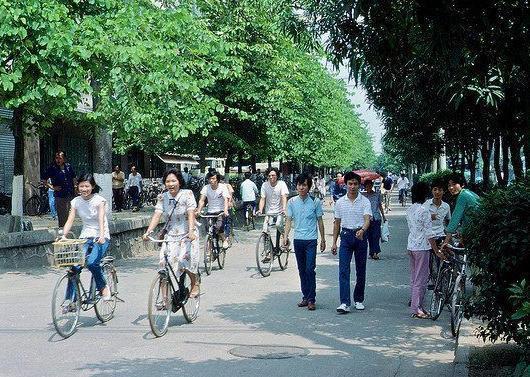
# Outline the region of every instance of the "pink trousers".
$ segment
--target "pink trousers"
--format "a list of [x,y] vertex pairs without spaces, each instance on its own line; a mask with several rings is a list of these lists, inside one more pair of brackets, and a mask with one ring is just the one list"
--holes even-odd
[[423,302],[427,287],[429,275],[429,266],[430,250],[424,250],[420,251],[409,251],[410,269],[411,302],[410,310],[413,314],[417,313],[421,310],[423,310]]

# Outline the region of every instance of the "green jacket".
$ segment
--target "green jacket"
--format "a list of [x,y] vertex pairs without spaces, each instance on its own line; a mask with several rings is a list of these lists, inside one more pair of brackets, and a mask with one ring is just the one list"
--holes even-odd
[[448,233],[455,233],[457,230],[460,224],[464,225],[466,222],[468,217],[469,211],[473,209],[478,206],[479,200],[479,196],[475,193],[467,189],[462,189],[457,198],[456,205],[454,210],[450,221],[446,229]]

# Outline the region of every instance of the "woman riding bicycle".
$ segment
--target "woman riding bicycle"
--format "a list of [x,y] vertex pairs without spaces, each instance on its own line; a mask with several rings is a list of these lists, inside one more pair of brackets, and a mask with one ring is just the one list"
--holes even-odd
[[[98,194],[100,188],[96,183],[93,175],[89,173],[80,176],[78,180],[78,190],[80,195],[74,198],[71,202],[71,207],[68,218],[65,224],[61,240],[65,240],[71,229],[77,213],[82,221],[82,229],[79,237],[82,239],[87,239],[84,248],[86,255],[86,265],[93,275],[97,287],[104,301],[111,300],[111,293],[105,281],[100,263],[110,244],[110,235],[107,216],[106,214],[107,202],[105,198]],[[71,281],[69,282],[67,290],[72,289]]]
[[173,261],[178,260],[181,268],[186,269],[191,272],[192,296],[198,294],[198,285],[197,278],[199,258],[199,242],[198,231],[195,225],[195,209],[197,205],[192,191],[184,188],[184,180],[182,174],[178,171],[174,169],[170,169],[163,174],[163,182],[167,190],[166,192],[158,196],[158,199],[153,216],[145,234],[141,237],[145,240],[148,240],[150,235],[159,223],[162,214],[165,214],[167,223],[165,229],[167,231],[163,239],[171,242],[163,243],[160,252],[160,265],[163,266],[165,262],[164,255],[167,249],[168,257]]

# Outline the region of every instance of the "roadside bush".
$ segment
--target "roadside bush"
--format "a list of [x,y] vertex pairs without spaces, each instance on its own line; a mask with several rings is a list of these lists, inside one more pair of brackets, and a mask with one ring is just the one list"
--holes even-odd
[[447,188],[447,186],[449,175],[453,172],[450,170],[439,170],[441,171],[426,173],[421,175],[419,179],[420,182],[424,182],[430,185],[431,185],[433,181],[438,180],[439,180],[443,181],[446,188]]
[[[530,281],[530,224],[528,220],[530,211],[530,186],[521,183],[502,189],[496,189],[485,195],[476,211],[470,214],[471,218],[463,232],[464,242],[469,251],[469,262],[472,267],[472,280],[476,289],[469,301],[466,311],[466,316],[476,316],[484,322],[479,328],[479,334],[483,339],[513,341],[524,346],[528,351],[530,344],[529,332],[530,326],[530,317],[524,310],[528,305],[523,303],[528,296],[528,286],[521,283]],[[522,291],[513,291],[515,284]]]

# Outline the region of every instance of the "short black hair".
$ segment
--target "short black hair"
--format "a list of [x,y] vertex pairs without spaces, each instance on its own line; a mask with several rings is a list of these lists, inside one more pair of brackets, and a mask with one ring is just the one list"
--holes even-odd
[[206,175],[206,179],[208,182],[210,178],[214,176],[216,177],[218,183],[219,182],[220,182],[222,178],[220,173],[218,171],[214,170],[212,170]]
[[270,173],[270,172],[274,171],[279,179],[280,174],[279,169],[275,167],[272,167],[268,169],[266,173],[267,177]]
[[244,173],[245,180],[246,179],[250,179],[251,175],[252,175],[250,171],[248,171]]
[[311,174],[307,173],[300,173],[296,178],[296,185],[306,183],[308,187],[308,189],[311,189],[312,185],[312,180],[313,178]]
[[185,186],[185,182],[181,172],[173,168],[172,168],[170,169],[169,169],[164,172],[162,182],[165,184],[167,177],[171,174],[175,175],[179,183],[180,188],[182,188]]
[[455,183],[462,185],[460,186],[464,186],[468,183],[467,182],[463,174],[456,172],[454,172],[449,175],[447,179],[447,182],[452,181]]
[[411,189],[411,197],[412,203],[416,203],[423,204],[426,200],[429,194],[429,185],[425,182],[419,182],[415,184],[414,184]]
[[84,173],[80,175],[78,179],[78,184],[85,181],[90,183],[93,188],[92,193],[99,193],[101,189],[100,186],[97,185],[94,177],[92,173]]
[[434,180],[433,180],[431,184],[431,189],[438,188],[439,188],[445,191],[446,187],[447,187],[447,183],[443,180],[439,178]]
[[347,184],[348,181],[353,180],[357,180],[358,183],[361,184],[361,177],[356,173],[352,171],[348,172],[344,175],[344,182]]

